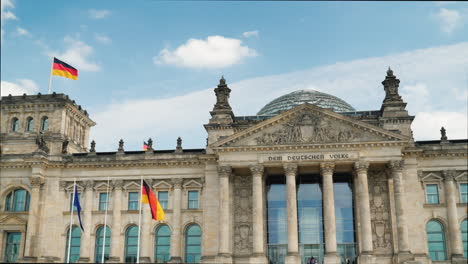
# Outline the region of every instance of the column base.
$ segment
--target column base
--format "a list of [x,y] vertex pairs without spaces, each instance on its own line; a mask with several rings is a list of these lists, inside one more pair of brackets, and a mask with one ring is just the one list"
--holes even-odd
[[288,253],[285,259],[285,264],[301,264],[301,259],[299,253],[295,252],[290,252],[292,253]]
[[109,258],[109,259],[104,262],[108,263],[121,263],[120,258],[121,257],[112,256],[110,257]]
[[467,263],[467,259],[461,254],[452,254],[451,260],[452,262],[450,263],[455,264],[465,264]]
[[253,253],[252,257],[250,259],[250,263],[266,264],[268,263],[268,259],[265,254],[261,253]]
[[167,263],[183,263],[182,258],[180,257],[175,257],[171,256],[171,257],[168,261]]
[[358,263],[361,264],[370,264],[375,263],[375,257],[373,255],[366,253],[362,253],[362,254],[358,256]]
[[233,263],[232,256],[231,254],[227,253],[219,253],[216,259],[216,263],[230,264]]
[[324,260],[323,264],[341,264],[341,257],[336,253],[328,253],[324,255]]
[[398,252],[398,253],[394,255],[393,262],[394,264],[398,264],[407,263],[414,260],[414,258],[413,254],[409,251],[406,251],[402,252]]

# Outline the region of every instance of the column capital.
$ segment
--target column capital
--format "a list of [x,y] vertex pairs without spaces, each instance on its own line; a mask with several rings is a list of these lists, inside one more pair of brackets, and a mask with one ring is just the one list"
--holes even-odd
[[455,172],[454,170],[445,170],[441,173],[443,173],[444,179],[446,181],[452,181],[454,180],[454,176]]
[[387,167],[391,169],[393,171],[397,172],[401,172],[403,169],[404,165],[404,161],[402,160],[392,160],[388,162]]
[[354,163],[354,167],[357,173],[366,172],[367,172],[368,169],[370,164],[368,163],[370,162],[364,161],[359,161]]
[[113,179],[112,184],[115,189],[122,189],[123,187],[123,182],[124,184],[123,180],[114,180]]
[[40,188],[45,182],[44,178],[42,177],[31,177],[30,180],[30,184],[32,188]]
[[85,180],[83,184],[85,188],[85,190],[92,190],[92,189],[94,186],[94,181],[92,180]]
[[174,186],[174,188],[181,188],[183,179],[181,178],[175,178],[171,179],[171,181]]
[[286,163],[288,164],[284,164],[283,167],[286,175],[294,175],[294,177],[297,173],[298,165],[294,163]]
[[220,177],[228,177],[232,174],[232,170],[231,166],[227,165],[219,165],[218,168],[218,173]]
[[253,176],[262,176],[264,172],[264,167],[263,165],[255,164],[249,167],[251,172]]
[[332,173],[334,172],[335,164],[336,163],[330,162],[322,162],[324,163],[320,163],[320,170],[322,174],[327,173]]

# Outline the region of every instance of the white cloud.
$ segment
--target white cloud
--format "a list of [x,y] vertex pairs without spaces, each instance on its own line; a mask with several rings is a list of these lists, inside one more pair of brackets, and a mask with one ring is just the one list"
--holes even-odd
[[62,60],[76,68],[80,71],[81,70],[86,71],[90,71],[95,72],[100,70],[100,66],[93,62],[89,61],[89,57],[95,52],[93,48],[77,38],[71,37],[72,36],[67,36],[63,39],[67,46],[67,49],[63,52],[47,52],[49,56],[54,56],[61,60]]
[[5,81],[1,81],[1,96],[8,96],[9,94],[14,95],[30,94],[37,93],[39,89],[39,87],[33,80],[25,79],[20,79],[15,83]]
[[4,30],[3,27],[7,20],[17,20],[17,18],[13,12],[6,9],[12,9],[15,7],[13,2],[10,0],[4,0],[0,1],[0,22],[1,26],[0,31],[1,29],[0,36],[1,40],[3,41]]
[[[377,57],[342,62],[284,74],[261,77],[234,82],[226,76],[231,90],[230,103],[236,116],[254,115],[266,104],[277,97],[296,90],[308,88],[317,90],[340,97],[359,110],[379,110],[385,95],[381,82],[385,77],[387,66],[391,65],[397,77],[401,80],[400,93],[404,101],[408,103],[409,114],[418,116],[413,124],[415,140],[440,139],[439,130],[442,125],[447,128],[449,138],[466,138],[466,126],[467,100],[458,100],[454,98],[452,89],[464,90],[466,86],[466,71],[468,64],[468,41],[458,44],[417,50]],[[184,147],[205,147],[206,133],[202,125],[207,123],[210,117],[209,113],[215,102],[213,87],[181,96],[163,99],[154,99],[146,97],[142,100],[136,100],[117,102],[104,106],[91,116],[98,124],[91,132],[92,136],[98,143],[99,151],[116,151],[118,140],[122,137],[126,143],[126,149],[141,149],[141,142],[151,136],[155,140],[156,149],[174,148],[177,136],[184,138]]]
[[111,13],[111,11],[107,10],[101,10],[91,9],[87,11],[90,18],[95,19],[102,19],[108,17]]
[[259,35],[259,31],[257,30],[253,30],[255,31],[250,31],[244,32],[242,33],[243,37],[248,38],[253,36],[258,37]]
[[153,57],[153,62],[156,64],[166,64],[190,68],[225,68],[232,65],[240,63],[244,58],[257,56],[257,52],[246,46],[242,46],[242,41],[238,39],[228,38],[221,36],[209,36],[206,40],[198,39],[190,39],[184,44],[178,47],[173,51],[166,49],[161,50],[158,56]]
[[27,30],[23,28],[19,27],[17,27],[17,34],[21,36],[31,36],[30,32]]
[[460,12],[456,10],[452,10],[444,8],[440,8],[438,13],[434,16],[439,20],[441,30],[448,34],[450,34],[456,29],[462,25],[462,16]]
[[110,44],[112,41],[107,35],[103,34],[95,33],[95,37],[96,41],[100,42],[98,43],[106,44]]

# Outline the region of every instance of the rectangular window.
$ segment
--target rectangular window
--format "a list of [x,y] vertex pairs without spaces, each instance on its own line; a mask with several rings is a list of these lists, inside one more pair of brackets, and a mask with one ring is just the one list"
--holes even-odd
[[199,197],[198,191],[189,191],[188,194],[188,209],[198,209],[198,195]]
[[[69,209],[71,210],[73,203],[73,191],[70,195],[70,202]],[[78,200],[80,201],[80,205],[82,204],[81,201],[80,197],[80,193],[75,194],[78,196]],[[77,212],[75,211],[77,210],[76,206],[74,206],[73,211]]]
[[21,233],[19,232],[7,232],[6,245],[5,244],[4,261],[7,263],[13,263],[17,261],[19,254],[21,243]]
[[436,184],[427,184],[426,187],[426,202],[429,204],[439,204],[438,185]]
[[461,203],[468,203],[468,183],[462,183],[461,182],[460,187]]
[[100,193],[99,196],[99,211],[105,211],[107,207],[108,201],[108,194],[106,193]]
[[128,210],[138,210],[139,194],[138,192],[129,192],[128,197]]
[[167,209],[168,205],[168,192],[166,191],[158,191],[158,200],[160,204],[163,209]]

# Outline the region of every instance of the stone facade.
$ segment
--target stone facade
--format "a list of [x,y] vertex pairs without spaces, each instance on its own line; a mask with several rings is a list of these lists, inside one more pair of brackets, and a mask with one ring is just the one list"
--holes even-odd
[[[467,183],[467,140],[448,140],[444,130],[441,140],[413,142],[410,125],[413,119],[405,110],[406,104],[398,93],[399,81],[390,69],[383,83],[386,95],[380,111],[347,112],[339,113],[309,104],[303,104],[273,116],[238,117],[234,115],[228,99],[231,91],[223,77],[215,91],[217,100],[208,123],[204,125],[209,136],[206,149],[184,149],[180,139],[175,150],[126,151],[122,140],[116,152],[96,153],[94,141],[87,151],[89,130],[95,124],[83,109],[64,94],[11,96],[1,98],[0,221],[0,261],[5,261],[11,246],[6,238],[13,233],[20,233],[17,253],[17,262],[64,262],[70,217],[70,200],[75,179],[80,198],[84,228],[81,238],[78,263],[95,262],[96,231],[106,221],[111,233],[111,243],[108,262],[124,262],[127,253],[126,234],[128,227],[138,224],[138,211],[130,206],[131,192],[139,192],[141,176],[156,192],[167,192],[168,196],[165,221],[152,221],[149,210],[142,210],[140,262],[155,262],[156,233],[160,226],[167,225],[170,230],[170,262],[177,263],[188,261],[187,229],[194,224],[201,228],[200,263],[275,263],[269,256],[269,233],[267,191],[266,185],[269,178],[281,176],[285,187],[285,237],[287,245],[282,263],[299,263],[304,258],[299,238],[297,190],[300,184],[296,179],[318,174],[323,195],[323,263],[341,263],[345,260],[337,242],[336,210],[334,186],[335,176],[345,173],[352,178],[355,252],[354,263],[431,263],[426,224],[433,219],[442,224],[445,240],[445,260],[436,263],[465,263],[460,225],[467,217],[467,204],[462,201],[462,185]],[[29,195],[29,210],[11,210],[11,196],[16,190],[26,190]],[[100,206],[101,193],[110,193],[107,220]],[[437,187],[437,203],[428,203],[428,188]],[[45,115],[48,119],[48,128],[43,130],[39,123]],[[27,122],[31,116],[36,122],[33,130],[28,129]],[[197,199],[190,198],[194,191],[198,194]],[[14,127],[16,118],[20,127]],[[78,221],[75,212],[74,223]]]

